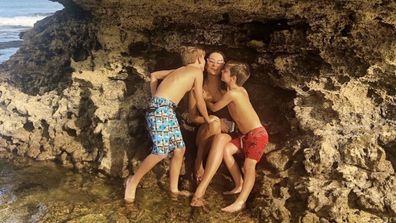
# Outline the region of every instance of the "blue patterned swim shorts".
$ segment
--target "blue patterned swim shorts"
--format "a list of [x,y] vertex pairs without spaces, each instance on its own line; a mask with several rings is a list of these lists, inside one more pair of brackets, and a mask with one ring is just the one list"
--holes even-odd
[[172,152],[176,148],[186,148],[184,143],[175,111],[172,109],[176,108],[176,104],[169,100],[164,98],[158,97],[153,97],[150,102],[148,111],[146,113],[146,119],[148,128],[153,144],[152,150],[152,154],[161,155],[167,155]]

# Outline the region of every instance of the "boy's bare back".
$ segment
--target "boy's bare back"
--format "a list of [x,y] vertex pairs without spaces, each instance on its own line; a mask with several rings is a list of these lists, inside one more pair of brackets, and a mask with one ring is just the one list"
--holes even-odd
[[187,65],[179,68],[175,70],[166,77],[161,83],[158,87],[156,92],[154,96],[166,98],[172,101],[177,104],[178,104],[186,92],[190,91],[194,86],[194,84],[199,84],[202,86],[203,75],[202,70],[196,67]]
[[231,116],[236,123],[241,133],[245,134],[251,130],[256,128],[262,126],[261,122],[250,101],[247,91],[242,87],[238,87],[229,91],[225,94],[230,94],[232,101],[228,105],[228,109]]

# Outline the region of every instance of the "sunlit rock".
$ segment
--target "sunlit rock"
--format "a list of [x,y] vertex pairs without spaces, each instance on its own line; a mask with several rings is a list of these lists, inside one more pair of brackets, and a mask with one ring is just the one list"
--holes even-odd
[[[246,84],[251,100],[270,135],[270,143],[266,149],[266,154],[257,171],[258,179],[248,204],[255,217],[270,222],[392,222],[396,216],[395,192],[396,142],[396,39],[396,5],[391,1],[255,1],[210,1],[206,2],[166,1],[103,1],[85,0],[81,1],[59,0],[66,8],[37,23],[33,29],[23,35],[24,42],[20,50],[0,67],[0,157],[25,156],[40,160],[57,160],[64,165],[81,170],[93,169],[112,176],[125,176],[133,172],[141,159],[148,154],[150,145],[145,128],[144,113],[149,97],[149,73],[155,70],[176,68],[181,65],[178,48],[185,45],[201,45],[209,51],[216,49],[224,51],[229,59],[243,60],[252,66],[252,77]],[[157,172],[165,171],[167,166],[162,164]],[[157,178],[147,176],[150,185]],[[90,219],[91,215],[83,215],[81,219]],[[193,161],[186,158],[187,165]]]

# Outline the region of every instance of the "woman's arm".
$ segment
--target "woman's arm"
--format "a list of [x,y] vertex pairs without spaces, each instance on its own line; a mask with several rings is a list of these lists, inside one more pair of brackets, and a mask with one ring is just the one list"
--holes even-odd
[[156,94],[155,93],[157,89],[158,84],[158,80],[164,79],[165,77],[174,71],[174,69],[172,70],[163,70],[154,72],[150,74],[150,87],[152,96]]

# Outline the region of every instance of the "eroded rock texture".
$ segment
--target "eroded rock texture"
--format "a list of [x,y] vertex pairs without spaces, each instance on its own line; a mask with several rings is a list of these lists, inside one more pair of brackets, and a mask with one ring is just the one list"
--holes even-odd
[[396,181],[394,170],[396,163],[396,72],[396,15],[396,2],[387,0],[337,1],[259,1],[255,0],[235,1],[186,1],[58,0],[65,6],[64,10],[36,24],[34,29],[24,34],[24,45],[11,60],[2,65],[0,93],[0,148],[2,156],[10,157],[15,154],[40,160],[53,159],[80,169],[89,168],[98,169],[112,175],[125,176],[147,152],[148,140],[144,129],[143,112],[149,93],[147,86],[148,73],[153,70],[173,68],[180,65],[178,50],[181,45],[200,45],[209,50],[222,49],[228,57],[251,63],[253,75],[246,85],[252,100],[270,134],[270,144],[258,171],[258,180],[248,205],[255,216],[265,222],[394,222],[396,215]]

